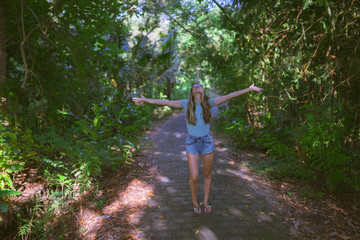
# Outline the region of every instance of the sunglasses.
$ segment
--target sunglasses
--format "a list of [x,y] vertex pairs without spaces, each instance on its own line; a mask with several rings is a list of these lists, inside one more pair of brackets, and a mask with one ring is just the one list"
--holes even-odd
[[197,83],[192,86],[193,88],[196,87],[202,87],[202,85]]

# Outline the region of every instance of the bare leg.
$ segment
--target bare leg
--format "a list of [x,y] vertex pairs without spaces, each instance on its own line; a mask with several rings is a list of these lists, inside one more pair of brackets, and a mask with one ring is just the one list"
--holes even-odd
[[203,164],[204,185],[204,205],[206,208],[209,204],[209,198],[212,180],[212,168],[214,156],[214,152],[201,156]]
[[199,206],[197,201],[198,185],[199,174],[198,171],[199,155],[187,153],[188,166],[189,166],[190,173],[190,177],[189,182],[191,193],[192,199],[192,203],[194,207],[198,208]]

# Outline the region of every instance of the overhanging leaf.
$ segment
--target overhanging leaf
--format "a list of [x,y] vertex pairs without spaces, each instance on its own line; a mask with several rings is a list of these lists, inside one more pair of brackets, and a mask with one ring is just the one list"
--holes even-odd
[[0,190],[0,197],[15,195],[20,195],[21,193],[17,191],[9,190]]

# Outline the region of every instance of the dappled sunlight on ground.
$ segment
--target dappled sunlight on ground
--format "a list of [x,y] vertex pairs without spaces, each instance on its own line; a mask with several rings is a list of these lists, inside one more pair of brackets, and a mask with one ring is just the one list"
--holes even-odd
[[216,149],[218,152],[226,152],[227,150],[227,148],[219,147]]
[[84,237],[92,238],[96,237],[96,232],[102,225],[105,217],[101,215],[101,213],[89,209],[85,209],[79,213],[78,221],[79,229],[80,234]]
[[247,169],[240,166],[233,161],[231,160],[226,160],[222,158],[217,158],[216,161],[222,164],[227,165],[228,165],[228,168],[222,169],[216,169],[214,170],[217,174],[224,175],[228,176],[229,174],[231,175],[229,176],[238,177],[249,182],[254,181],[254,179]]
[[225,163],[226,165],[227,161],[223,160],[225,159],[217,158],[216,161],[223,164]]
[[[119,197],[120,197],[118,201],[122,203],[120,204],[126,205],[129,207],[134,207],[138,206],[143,205],[145,201],[153,196],[153,187],[148,185],[146,182],[138,179],[134,179],[128,186],[125,191],[123,191],[119,193]],[[104,209],[104,211],[107,211],[110,207],[111,209],[111,204],[110,206]]]
[[183,133],[177,133],[177,132],[173,134],[176,138],[181,138],[187,135]]
[[239,174],[239,176],[243,179],[247,181],[254,181],[254,178],[249,174],[245,173],[242,171],[240,171]]
[[218,239],[214,232],[210,229],[208,227],[202,226],[204,227],[200,227],[200,228],[197,233],[196,231],[195,234],[198,234],[198,238],[201,239],[212,240],[216,240]]
[[180,138],[182,138],[187,135],[187,134],[176,132],[168,132],[164,131],[163,133],[162,131],[162,135],[166,135],[166,138],[168,139],[170,138],[171,140],[171,137]]
[[100,210],[94,210],[86,207],[84,210],[80,209],[79,216],[79,231],[82,238],[89,239],[94,239],[103,238],[105,233],[107,237],[113,237],[113,239],[119,239],[120,236],[123,236],[123,229],[124,225],[128,225],[130,231],[131,227],[139,224],[142,217],[145,212],[143,206],[147,205],[149,200],[153,197],[153,186],[149,184],[145,181],[137,178],[134,178],[127,186],[124,190],[109,187],[106,191],[108,196],[113,196],[114,200]]
[[247,214],[243,213],[243,211],[232,206],[230,207],[228,208],[230,209],[228,209],[230,213],[239,218],[243,218],[247,216],[245,215]]
[[132,234],[136,230],[142,219],[152,206],[157,205],[154,191],[155,185],[159,182],[167,182],[172,181],[168,178],[160,175],[157,168],[153,162],[157,155],[149,155],[142,152],[140,160],[135,159],[128,165],[119,168],[117,172],[109,171],[104,171],[103,176],[99,181],[99,185],[98,190],[93,190],[85,194],[77,201],[71,205],[71,210],[66,213],[57,219],[53,227],[54,230],[49,239],[59,239],[65,237],[68,239],[136,239]]
[[187,155],[186,151],[181,151],[181,154],[182,160],[187,161]]
[[169,178],[165,176],[160,176],[160,174],[157,178],[160,182],[167,183],[172,182]]

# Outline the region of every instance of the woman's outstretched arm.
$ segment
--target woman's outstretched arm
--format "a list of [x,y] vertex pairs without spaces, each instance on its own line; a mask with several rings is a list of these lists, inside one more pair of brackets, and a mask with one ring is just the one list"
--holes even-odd
[[231,99],[239,96],[248,92],[253,91],[261,92],[263,89],[258,87],[253,84],[251,86],[245,89],[233,92],[227,95],[218,97],[214,99],[214,106],[219,105]]
[[137,104],[139,105],[145,102],[158,105],[163,105],[172,107],[177,108],[182,108],[181,101],[179,100],[171,100],[155,99],[151,99],[143,97],[142,93],[141,95],[140,93],[140,98],[133,98],[133,101]]

